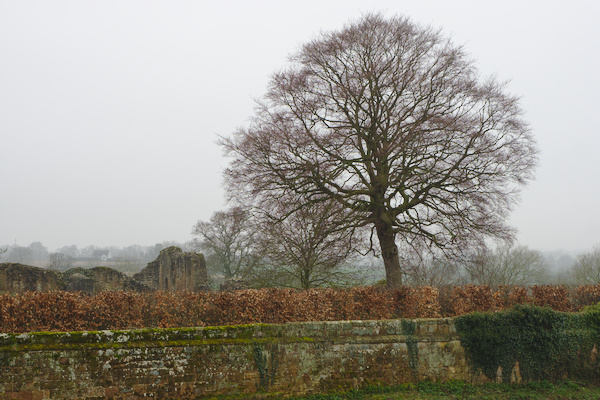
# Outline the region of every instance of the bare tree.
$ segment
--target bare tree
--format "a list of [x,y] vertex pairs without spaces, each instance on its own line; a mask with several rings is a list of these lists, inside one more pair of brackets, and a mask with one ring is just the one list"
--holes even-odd
[[357,231],[340,228],[337,221],[344,219],[345,209],[340,205],[332,201],[307,204],[305,207],[298,207],[297,199],[287,198],[275,202],[269,213],[261,213],[257,224],[260,228],[259,241],[261,253],[266,257],[262,270],[257,272],[257,278],[264,284],[271,286],[288,286],[306,289],[326,285],[341,285],[353,279],[351,270],[343,268],[351,255],[362,246]]
[[130,276],[141,271],[147,264],[149,262],[154,260],[154,258],[150,259],[146,259],[147,250],[150,248],[135,244],[123,248],[111,247],[110,252],[112,258],[107,266],[111,267],[118,271]]
[[216,212],[208,222],[200,221],[194,226],[192,234],[198,237],[194,239],[197,248],[208,253],[206,258],[216,260],[216,268],[227,279],[238,277],[242,277],[256,265],[258,258],[253,248],[255,241],[255,233],[252,226],[249,212],[239,207],[234,207],[228,210]]
[[460,265],[457,260],[447,257],[443,253],[432,251],[425,246],[405,246],[400,247],[400,260],[403,272],[406,278],[404,283],[414,286],[432,286],[437,287],[458,285],[461,281],[460,270]]
[[506,94],[504,85],[492,79],[480,80],[470,57],[434,29],[421,27],[402,17],[388,19],[376,14],[366,16],[339,31],[327,33],[303,46],[292,58],[288,68],[272,76],[265,99],[259,106],[250,126],[238,129],[232,136],[221,140],[226,152],[233,159],[225,174],[229,196],[247,195],[246,201],[260,202],[289,193],[304,196],[305,204],[333,199],[347,210],[346,226],[369,226],[378,238],[389,287],[401,286],[402,277],[396,241],[398,237],[409,243],[420,237],[439,249],[461,248],[486,236],[509,239],[513,231],[504,223],[521,186],[530,179],[537,160],[536,145],[523,119],[517,98]]
[[21,246],[15,245],[9,249],[8,253],[6,257],[8,262],[18,263],[22,264],[29,265],[34,261],[33,256],[33,251],[28,247]]
[[74,258],[68,255],[58,252],[49,254],[49,261],[48,268],[53,270],[60,271],[64,271],[69,269],[73,267]]
[[487,285],[512,285],[525,286],[535,284],[544,283],[548,277],[548,267],[545,259],[539,251],[532,250],[525,246],[514,246],[505,245],[497,247],[494,251],[486,250],[480,252],[471,258],[465,265],[465,269],[467,273],[467,280],[476,284]]
[[133,276],[135,274],[141,271],[148,264],[144,260],[139,257],[123,256],[113,258],[110,264],[110,267],[129,276]]
[[49,252],[47,248],[40,242],[32,242],[28,247],[32,253],[32,264],[36,266],[41,267],[47,265],[49,257]]
[[56,253],[60,253],[68,256],[74,259],[80,257],[80,252],[76,245],[72,245],[68,246],[64,246],[56,251],[58,252]]
[[576,263],[573,267],[573,277],[576,282],[580,284],[589,284],[600,285],[600,245],[597,245],[592,251],[579,255]]

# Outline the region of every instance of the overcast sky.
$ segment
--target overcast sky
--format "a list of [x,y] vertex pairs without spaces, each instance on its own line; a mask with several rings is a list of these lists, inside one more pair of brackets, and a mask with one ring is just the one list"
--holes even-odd
[[287,56],[322,31],[339,29],[348,21],[370,11],[407,15],[417,22],[438,27],[475,58],[483,76],[494,74],[501,80],[510,80],[509,91],[522,97],[522,105],[542,151],[536,180],[522,192],[522,200],[511,216],[520,243],[539,250],[587,250],[600,242],[600,133],[595,121],[600,112],[600,25],[597,20],[600,8],[595,1],[365,1],[173,1],[120,0],[116,1],[50,1],[0,0],[0,243],[25,245],[39,240],[52,250],[64,245],[150,245],[165,241],[189,241],[193,224],[226,207],[221,174],[227,163],[216,143],[217,135],[227,135],[246,123],[253,112],[254,100],[263,95],[270,75],[285,66]]

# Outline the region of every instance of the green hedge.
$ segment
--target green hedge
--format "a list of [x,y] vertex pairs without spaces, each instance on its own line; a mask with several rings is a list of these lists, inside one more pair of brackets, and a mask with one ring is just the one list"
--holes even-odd
[[600,306],[591,307],[582,313],[565,313],[530,305],[518,305],[508,310],[494,313],[474,313],[457,317],[455,321],[462,345],[465,349],[467,358],[475,372],[481,371],[490,379],[495,380],[498,366],[502,366],[504,382],[509,381],[512,369],[518,361],[523,381],[558,380],[563,378],[593,380],[598,380],[598,363],[591,358],[592,349],[600,336]]
[[594,342],[597,346],[600,345],[600,303],[596,304],[597,305],[587,307],[584,309],[583,316],[585,324],[592,332]]

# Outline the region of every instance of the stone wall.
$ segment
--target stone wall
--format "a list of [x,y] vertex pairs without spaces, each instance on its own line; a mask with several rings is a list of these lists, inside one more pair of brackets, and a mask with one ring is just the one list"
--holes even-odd
[[181,291],[196,291],[208,289],[208,280],[204,256],[200,253],[184,252],[179,248],[172,246],[161,251],[158,257],[139,273],[132,276],[135,280],[152,288],[158,290]]
[[466,380],[472,378],[451,318],[431,320],[405,320],[291,323],[278,325],[255,325],[157,330],[56,333],[37,333],[17,335],[0,334],[0,399],[26,398],[37,399],[139,399],[150,396],[162,399],[184,399],[201,398],[222,394],[237,394],[260,392],[287,394],[304,394],[349,389],[370,384],[396,384],[426,379],[437,381],[456,379]]
[[85,268],[79,267],[70,269],[62,274],[64,285],[64,290],[71,291],[80,291],[90,295],[94,295],[103,291],[147,291],[151,290],[148,286],[133,279],[120,272],[108,267]]

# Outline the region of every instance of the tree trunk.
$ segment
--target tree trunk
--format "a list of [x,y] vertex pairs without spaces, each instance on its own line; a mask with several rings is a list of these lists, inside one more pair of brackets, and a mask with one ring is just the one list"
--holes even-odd
[[383,223],[376,224],[376,230],[380,245],[381,252],[384,263],[386,274],[387,288],[397,288],[402,286],[402,274],[399,261],[398,250],[395,240],[395,234],[392,227]]
[[304,289],[309,289],[310,287],[310,274],[309,270],[305,269],[301,269],[300,274],[301,288]]

